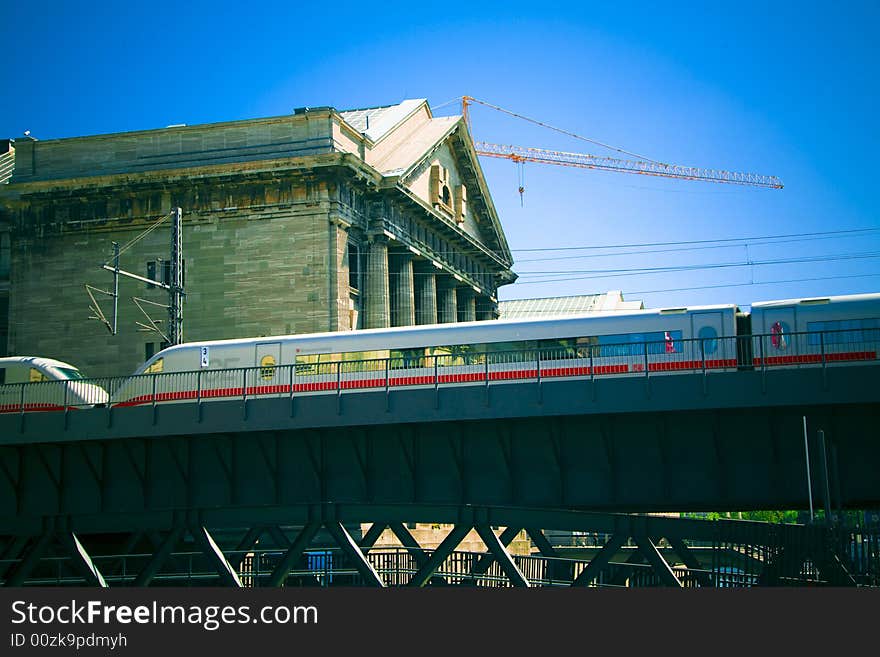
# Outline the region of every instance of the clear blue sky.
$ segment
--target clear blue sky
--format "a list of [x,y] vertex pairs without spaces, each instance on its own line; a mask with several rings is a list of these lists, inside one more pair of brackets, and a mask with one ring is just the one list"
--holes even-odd
[[[644,299],[649,307],[729,302],[880,291],[880,218],[877,211],[878,87],[880,3],[642,3],[450,3],[295,3],[153,2],[148,5],[101,2],[2,2],[5,64],[0,71],[0,137],[17,137],[26,130],[43,139],[280,115],[302,105],[330,105],[343,109],[387,104],[424,96],[436,107],[465,93],[591,138],[668,163],[777,175],[786,185],[781,191],[672,180],[533,164],[524,166],[525,193],[521,205],[517,166],[507,160],[481,160],[521,279],[501,292],[501,299],[580,294],[621,288],[627,299]],[[474,138],[486,141],[607,155],[612,153],[479,107],[472,112]],[[635,254],[646,249],[526,251],[549,248],[741,239],[731,246]],[[713,268],[637,275],[630,270],[696,265]],[[775,235],[800,235],[771,245],[757,238]],[[757,263],[787,259],[799,262],[722,267],[750,260]],[[458,111],[453,103],[436,111],[440,115]],[[612,278],[595,270],[624,270]],[[807,234],[865,229],[860,233]]]

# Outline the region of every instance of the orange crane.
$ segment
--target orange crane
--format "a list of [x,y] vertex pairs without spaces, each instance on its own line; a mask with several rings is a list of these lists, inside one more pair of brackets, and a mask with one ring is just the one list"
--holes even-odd
[[[473,142],[478,155],[509,159],[521,165],[525,162],[532,162],[664,177],[671,178],[743,185],[776,189],[784,187],[778,177],[772,176],[666,164],[631,153],[521,115],[470,96],[462,96],[462,116],[470,127],[469,107],[470,103],[477,103],[526,121],[638,158],[629,160],[586,154],[517,146],[495,144],[479,141]],[[519,190],[521,197],[524,190],[521,177]]]

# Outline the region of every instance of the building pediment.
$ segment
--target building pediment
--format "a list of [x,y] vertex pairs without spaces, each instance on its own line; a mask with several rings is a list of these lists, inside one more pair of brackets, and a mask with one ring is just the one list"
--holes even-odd
[[394,106],[341,112],[343,119],[368,140],[363,156],[366,163],[382,175],[386,187],[396,187],[414,197],[436,214],[438,219],[455,226],[468,237],[483,245],[509,266],[512,258],[468,130],[462,116],[433,117],[427,102],[423,100],[408,100]]

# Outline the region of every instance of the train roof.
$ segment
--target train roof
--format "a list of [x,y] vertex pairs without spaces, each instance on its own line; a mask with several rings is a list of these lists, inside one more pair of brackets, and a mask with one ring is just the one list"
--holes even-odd
[[801,298],[755,302],[751,304],[752,309],[759,308],[768,308],[781,306],[802,305],[815,305],[824,304],[880,301],[880,293],[866,293],[864,294],[844,295],[821,297]]
[[208,346],[208,347],[235,344],[241,345],[262,343],[293,339],[304,340],[325,340],[340,336],[353,336],[409,335],[438,330],[499,327],[521,327],[526,328],[545,325],[551,322],[564,323],[573,323],[591,319],[657,316],[697,311],[739,310],[735,304],[717,304],[713,305],[670,308],[596,312],[579,314],[567,314],[537,318],[504,319],[425,325],[419,325],[346,331],[253,337],[247,338],[191,342],[169,347],[159,353],[186,348]]
[[51,358],[35,356],[8,356],[0,358],[0,366],[8,364],[29,364],[46,367],[57,367],[77,370],[80,369],[68,363]]

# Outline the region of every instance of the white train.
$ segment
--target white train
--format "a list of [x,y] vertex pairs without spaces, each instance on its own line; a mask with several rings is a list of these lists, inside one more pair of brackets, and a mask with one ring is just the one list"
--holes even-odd
[[152,357],[112,395],[112,403],[120,405],[374,388],[559,377],[671,373],[701,371],[731,371],[772,366],[837,365],[876,359],[880,338],[880,293],[753,303],[751,314],[741,312],[734,304],[603,313],[529,320],[504,320],[189,343],[170,347]]
[[80,371],[72,365],[54,359],[31,356],[0,357],[0,412],[41,411],[63,410],[68,407],[96,406],[106,404],[108,400],[108,393],[101,387],[87,381]]

